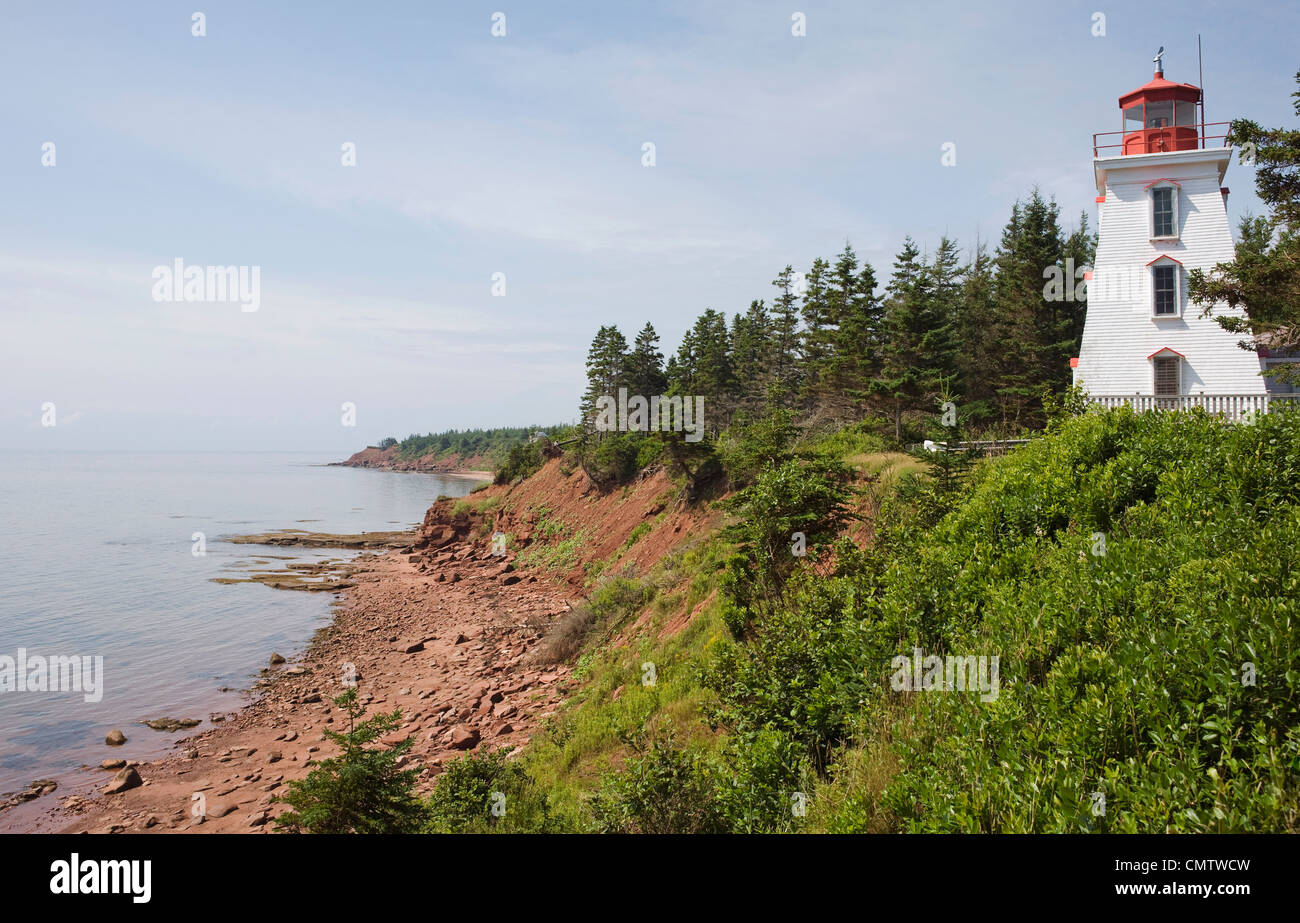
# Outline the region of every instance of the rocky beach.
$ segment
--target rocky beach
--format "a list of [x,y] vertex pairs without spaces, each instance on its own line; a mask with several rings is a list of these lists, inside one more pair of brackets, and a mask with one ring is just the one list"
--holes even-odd
[[466,533],[467,519],[442,525],[432,509],[432,524],[409,536],[414,548],[362,554],[339,569],[345,582],[332,626],[320,631],[303,655],[266,668],[253,702],[208,730],[178,742],[172,755],[150,762],[122,764],[105,745],[105,768],[88,770],[89,779],[46,794],[29,806],[20,829],[65,832],[248,832],[271,829],[268,823],[284,807],[271,800],[333,750],[322,731],[336,725],[341,713],[331,703],[351,675],[369,712],[401,710],[403,726],[380,743],[389,747],[409,737],[415,740],[407,759],[422,769],[422,786],[432,785],[444,762],[480,745],[520,748],[562,699],[567,670],[531,665],[529,655],[551,620],[569,609],[562,590],[533,576],[520,577],[504,557],[492,554],[489,542],[472,540]]
[[[254,570],[230,582],[256,582],[276,590],[337,592],[334,617],[297,656],[263,651],[264,667],[243,708],[212,716],[197,734],[174,726],[178,739],[166,756],[150,760],[122,760],[106,741],[101,766],[89,766],[53,787],[39,779],[11,810],[0,813],[0,827],[9,832],[269,832],[286,806],[273,800],[336,750],[323,731],[345,728],[346,714],[331,703],[353,677],[368,714],[401,711],[402,725],[378,743],[388,747],[413,739],[403,764],[420,771],[420,791],[429,791],[447,762],[478,748],[521,750],[570,694],[571,667],[542,661],[537,651],[553,622],[582,602],[588,565],[601,561],[640,570],[711,526],[714,519],[677,506],[675,488],[662,470],[649,474],[627,492],[600,492],[581,471],[568,471],[554,458],[524,484],[489,487],[470,498],[438,500],[415,531],[332,535],[288,529],[227,538],[233,543],[282,548],[360,549],[356,557],[306,565],[282,561],[283,570]],[[555,516],[573,524],[583,538],[580,553],[558,568],[525,561],[530,551],[551,547],[547,525]],[[665,631],[679,631],[695,613],[687,608],[670,616]],[[492,535],[509,533],[509,550],[502,554]],[[157,733],[135,725],[123,726],[124,734]]]

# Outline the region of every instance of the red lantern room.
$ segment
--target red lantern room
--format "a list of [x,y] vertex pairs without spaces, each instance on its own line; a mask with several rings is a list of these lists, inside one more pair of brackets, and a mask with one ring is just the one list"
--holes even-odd
[[1122,112],[1122,154],[1126,155],[1191,150],[1198,148],[1197,105],[1201,99],[1201,89],[1193,85],[1175,83],[1164,79],[1162,66],[1149,83],[1120,97],[1119,106]]

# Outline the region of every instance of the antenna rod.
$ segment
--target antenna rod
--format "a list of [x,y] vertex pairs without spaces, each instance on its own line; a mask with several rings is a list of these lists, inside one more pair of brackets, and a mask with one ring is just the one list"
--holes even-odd
[[1198,52],[1198,79],[1200,86],[1201,133],[1201,148],[1204,149],[1206,140],[1205,135],[1205,116],[1204,91],[1203,66],[1201,48],[1201,35],[1197,32]]

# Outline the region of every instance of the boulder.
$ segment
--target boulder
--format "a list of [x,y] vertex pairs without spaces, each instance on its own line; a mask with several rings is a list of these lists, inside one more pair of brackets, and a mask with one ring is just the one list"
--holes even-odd
[[110,746],[121,746],[127,742],[127,738],[120,729],[115,729],[106,734],[105,743]]
[[481,740],[480,732],[475,728],[469,728],[462,726],[458,726],[452,729],[450,739],[450,745],[452,749],[467,750],[474,748]]
[[128,766],[119,771],[103,791],[104,794],[116,794],[142,785],[143,781],[134,767]]

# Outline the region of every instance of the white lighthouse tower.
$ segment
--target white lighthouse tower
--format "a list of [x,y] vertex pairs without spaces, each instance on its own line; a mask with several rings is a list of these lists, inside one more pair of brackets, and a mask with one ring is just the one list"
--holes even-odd
[[[1234,259],[1223,181],[1233,150],[1225,145],[1226,123],[1207,125],[1196,117],[1202,91],[1197,86],[1165,80],[1159,54],[1153,80],[1119,98],[1123,130],[1094,135],[1094,168],[1099,216],[1097,249],[1079,358],[1072,360],[1075,380],[1095,402],[1109,407],[1127,403],[1138,409],[1179,409],[1197,406],[1235,418],[1246,411],[1267,409],[1268,397],[1258,355],[1237,346],[1238,336],[1226,331],[1187,298],[1188,273]],[[1221,304],[1214,313],[1230,313]]]

